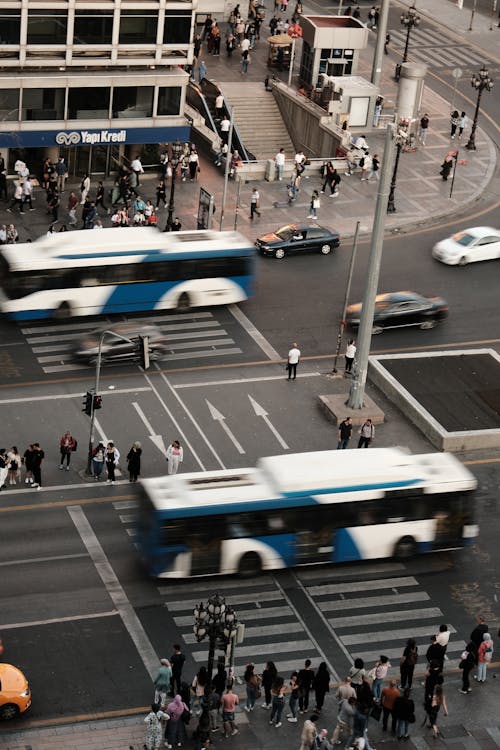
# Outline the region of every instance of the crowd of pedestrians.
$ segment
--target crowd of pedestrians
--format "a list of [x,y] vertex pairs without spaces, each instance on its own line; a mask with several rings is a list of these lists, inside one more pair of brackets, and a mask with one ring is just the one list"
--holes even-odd
[[[279,730],[285,721],[297,725],[297,746],[301,750],[329,750],[338,745],[357,750],[374,750],[369,737],[369,728],[380,721],[383,732],[390,732],[399,741],[408,740],[421,701],[414,700],[414,670],[421,656],[415,638],[409,638],[398,661],[399,675],[395,674],[388,657],[383,654],[367,667],[362,658],[356,658],[349,672],[339,684],[333,685],[327,663],[321,662],[315,670],[309,658],[288,677],[280,673],[277,665],[269,660],[260,676],[253,663],[248,663],[242,676],[245,693],[244,701],[234,690],[233,669],[226,670],[223,659],[218,663],[216,673],[211,677],[203,665],[191,680],[186,682],[182,675],[185,659],[179,645],[175,645],[171,659],[162,659],[154,684],[154,701],[151,711],[145,719],[147,726],[146,749],[157,750],[164,744],[168,748],[183,746],[191,733],[197,749],[210,747],[214,733],[221,732],[227,739],[239,733],[235,715],[239,705],[251,716],[257,706],[268,711],[268,725]],[[443,624],[431,637],[425,656],[425,676],[422,682],[424,719],[433,736],[438,738],[440,715],[448,716],[444,684],[444,671],[450,634],[448,627]],[[486,682],[488,665],[492,658],[494,645],[483,615],[478,615],[476,625],[458,665],[463,675],[462,695],[470,693],[469,674],[476,666],[475,680],[480,683]],[[329,693],[338,713],[331,729],[320,728],[319,722]]]

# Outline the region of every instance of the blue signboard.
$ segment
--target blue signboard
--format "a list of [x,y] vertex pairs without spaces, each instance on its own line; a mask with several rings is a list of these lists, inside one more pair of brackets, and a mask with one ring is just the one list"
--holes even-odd
[[188,142],[191,137],[191,128],[189,124],[178,126],[144,127],[140,128],[115,128],[56,130],[26,131],[16,131],[0,132],[0,147],[7,148],[19,148],[40,147],[104,145],[165,143],[175,141]]

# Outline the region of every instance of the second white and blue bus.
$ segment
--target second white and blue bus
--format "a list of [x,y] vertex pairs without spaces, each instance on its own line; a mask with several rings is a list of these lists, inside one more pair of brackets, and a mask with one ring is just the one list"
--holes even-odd
[[473,543],[478,533],[474,510],[474,493],[477,483],[472,473],[451,454],[437,453],[410,455],[397,447],[363,451],[325,451],[260,458],[255,468],[189,473],[143,480],[136,540],[141,559],[149,575],[161,578],[182,578],[190,576],[237,573],[254,575],[261,571],[314,563],[337,563],[395,557],[404,558],[420,553],[459,548]]
[[255,254],[254,246],[239,233],[208,230],[163,233],[154,228],[119,228],[57,233],[26,244],[1,246],[0,251],[0,309],[9,317],[16,320],[27,320],[179,309],[238,303],[248,298],[253,293]]

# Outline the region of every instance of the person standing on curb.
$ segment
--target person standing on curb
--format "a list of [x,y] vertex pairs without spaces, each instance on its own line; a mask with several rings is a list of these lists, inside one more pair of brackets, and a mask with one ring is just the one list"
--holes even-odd
[[276,729],[282,726],[281,718],[284,706],[286,688],[283,677],[277,675],[273,684],[271,691],[272,695],[271,712],[269,723],[271,726],[273,723]]
[[383,712],[383,731],[387,731],[389,717],[391,717],[391,731],[394,735],[396,731],[396,722],[397,718],[394,709],[395,701],[400,697],[400,693],[397,687],[396,679],[391,679],[388,686],[384,687],[381,692],[381,704]]
[[268,661],[264,670],[262,674],[262,687],[264,690],[264,701],[261,706],[263,708],[268,710],[271,706],[271,690],[273,682],[277,675],[277,670],[275,665],[273,661]]
[[347,417],[339,424],[338,437],[338,441],[337,450],[343,449],[347,449],[352,433],[352,417]]
[[275,157],[275,162],[277,174],[277,179],[282,182],[285,163],[285,155],[284,150],[282,147]]
[[65,460],[66,462],[66,470],[69,471],[69,468],[71,459],[71,455],[76,449],[77,443],[75,439],[68,430],[63,435],[60,440],[60,453],[61,457],[59,469],[63,471],[64,465]]
[[105,460],[108,477],[107,482],[114,485],[115,479],[115,470],[120,458],[120,454],[118,450],[114,445],[114,443],[110,441],[107,446],[105,454]]
[[223,695],[221,700],[223,720],[224,732],[226,738],[238,734],[238,730],[235,723],[235,709],[239,702],[238,696],[232,692],[232,687],[229,683],[227,687],[227,692]]
[[317,211],[320,206],[320,202],[319,195],[317,190],[313,190],[311,197],[310,206],[310,213],[307,218],[317,219]]
[[486,676],[488,665],[491,662],[493,654],[493,642],[489,633],[487,631],[483,636],[483,641],[478,650],[477,674],[474,678],[479,682],[485,683],[486,679]]
[[127,456],[128,467],[129,475],[129,482],[136,482],[140,474],[142,450],[141,443],[135,440]]
[[429,125],[429,116],[426,112],[420,120],[419,131],[419,139],[421,144],[425,146]]
[[167,448],[166,459],[168,463],[167,471],[169,475],[173,475],[177,473],[179,467],[183,460],[183,449],[180,444],[179,440],[174,440],[171,445]]
[[296,342],[294,342],[291,349],[289,350],[288,355],[287,367],[288,371],[288,380],[292,379],[296,379],[297,366],[300,360],[301,355],[301,351],[298,347]]
[[476,618],[477,625],[473,630],[470,635],[470,639],[475,645],[478,650],[483,640],[483,635],[489,631],[488,627],[485,622],[485,618],[479,613]]
[[451,113],[450,120],[450,135],[451,139],[455,139],[456,131],[460,124],[460,116],[457,110],[455,110]]
[[256,213],[260,219],[261,214],[259,210],[260,200],[260,194],[255,186],[252,190],[250,205],[250,218],[252,222]]
[[345,357],[345,374],[349,374],[351,373],[354,360],[356,352],[356,347],[353,339],[350,339],[346,348]]
[[182,672],[185,660],[184,653],[183,655],[179,644],[174,644],[173,648],[174,652],[171,656],[169,660],[172,670],[171,695],[175,695],[176,692],[180,692],[181,684]]
[[163,728],[162,721],[168,721],[169,715],[163,711],[158,703],[153,703],[151,706],[151,710],[145,718],[144,721],[147,725],[146,734],[146,740],[144,746],[145,750],[158,750],[162,746],[163,732]]
[[301,714],[307,712],[309,703],[309,695],[315,675],[314,671],[311,667],[311,660],[306,658],[303,668],[299,670],[297,679],[299,687],[299,709]]
[[45,457],[44,451],[40,447],[39,443],[33,443],[32,468],[34,481],[31,487],[36,487],[38,491],[41,489],[42,483],[41,471],[43,462]]
[[411,689],[412,685],[414,668],[418,658],[418,647],[414,638],[409,638],[401,658],[400,665],[401,685],[399,686],[403,689],[407,688]]
[[167,699],[171,687],[172,671],[169,660],[162,657],[160,660],[160,666],[154,681],[155,693],[155,703],[158,703],[162,707],[166,705]]
[[410,691],[407,687],[402,696],[396,697],[392,713],[393,713],[393,727],[395,719],[397,723],[396,728],[397,739],[402,740],[400,739],[409,740],[409,725],[415,721],[414,702],[410,697]]
[[368,448],[373,440],[375,432],[375,429],[371,419],[367,418],[361,427],[359,431],[359,435],[358,448]]

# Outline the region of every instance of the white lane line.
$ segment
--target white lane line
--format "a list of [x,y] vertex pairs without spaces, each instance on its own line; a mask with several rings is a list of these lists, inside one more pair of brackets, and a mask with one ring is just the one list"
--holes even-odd
[[[327,665],[332,677],[335,681],[341,681],[335,669],[308,627],[306,622],[289,598],[275,577],[274,579],[275,583],[290,608],[291,608],[302,627],[304,634],[308,636],[318,652]],[[315,609],[314,603],[308,595],[293,572],[291,570],[291,575],[296,581],[298,586],[302,588],[303,592],[312,604],[313,609]],[[324,619],[320,611],[317,616]]]
[[2,624],[1,626],[2,630],[5,630],[21,628],[48,625],[65,622],[69,622],[82,620],[95,619],[103,617],[110,617],[119,615],[117,609],[105,612],[71,616],[35,621],[29,621],[18,623]]
[[[55,394],[43,396],[38,396],[17,398],[1,399],[0,401],[0,405],[4,405],[20,403],[31,403],[43,401],[50,401],[63,399],[80,398],[84,397],[82,391],[71,393]],[[117,388],[112,390],[106,390],[106,396],[111,396],[130,393],[146,392],[151,390],[151,388],[147,386],[142,387],[122,389]]]
[[94,418],[94,424],[95,428],[99,435],[103,443],[107,443],[108,442],[108,438],[107,438],[103,429],[100,423],[97,418]]
[[280,355],[272,346],[263,335],[236,305],[229,305],[227,309],[240,324],[247,333],[257,344],[270,360],[281,359]]
[[[403,616],[405,621],[414,620],[434,619],[441,617],[443,613],[439,608],[430,607],[428,608],[409,610],[401,610],[385,612],[376,612],[364,615],[346,616],[329,618],[328,621],[332,627],[337,628],[351,627],[357,625],[361,626],[366,625],[374,625],[378,623],[399,621]],[[344,600],[343,604],[349,606],[349,600]]]
[[145,426],[150,435],[150,436],[158,434],[156,432],[147,418],[142,409],[137,402],[132,402],[132,405]]
[[[424,627],[412,627],[393,630],[381,631],[375,631],[371,630],[367,632],[350,634],[342,636],[342,642],[346,645],[366,644],[368,642],[373,643],[408,639],[409,638],[416,638],[420,636],[425,636],[429,637],[429,633],[435,633],[439,626],[438,622],[434,627],[432,624]],[[449,628],[450,633],[455,633],[456,631],[451,625]]]
[[[150,388],[160,403],[172,422],[177,431],[179,436],[181,436],[185,444],[189,449],[202,471],[205,471],[206,469],[201,459],[187,437],[182,428],[152,382],[148,376],[144,374],[145,379],[149,384]],[[222,468],[226,468],[223,465]]]
[[[252,383],[287,379],[282,375],[275,376],[268,376],[249,378],[228,379],[216,381],[202,381],[183,384],[179,384],[172,386],[175,390],[178,390],[188,388],[192,388],[214,386]],[[323,374],[319,372],[315,371],[309,373],[297,374],[297,378],[317,377]]]
[[81,507],[77,505],[68,507],[68,512],[81,538],[84,545],[91,557],[111,600],[116,608],[128,633],[133,641],[150,677],[154,679],[158,670],[159,659],[143,627],[101,546]]
[[226,418],[224,414],[223,414],[206,399],[205,400],[211,416],[214,421],[219,423],[220,426],[240,454],[245,454],[246,452],[230,428],[226,423]]
[[[161,377],[172,394],[180,405],[184,410],[199,434],[209,449],[221,468],[225,470],[226,466],[207,437],[201,428],[191,412],[173,388],[170,382],[163,372],[161,373]],[[203,466],[203,470],[205,470]]]
[[0,567],[13,566],[36,563],[35,564],[54,561],[75,559],[80,558],[88,558],[88,553],[74,553],[76,554],[60,555],[43,557],[22,559],[0,562]]
[[347,593],[357,591],[380,589],[407,586],[418,586],[418,583],[414,577],[409,576],[407,577],[401,577],[376,580],[354,581],[337,584],[328,584],[308,587],[309,594],[316,596],[326,594],[332,594]]

